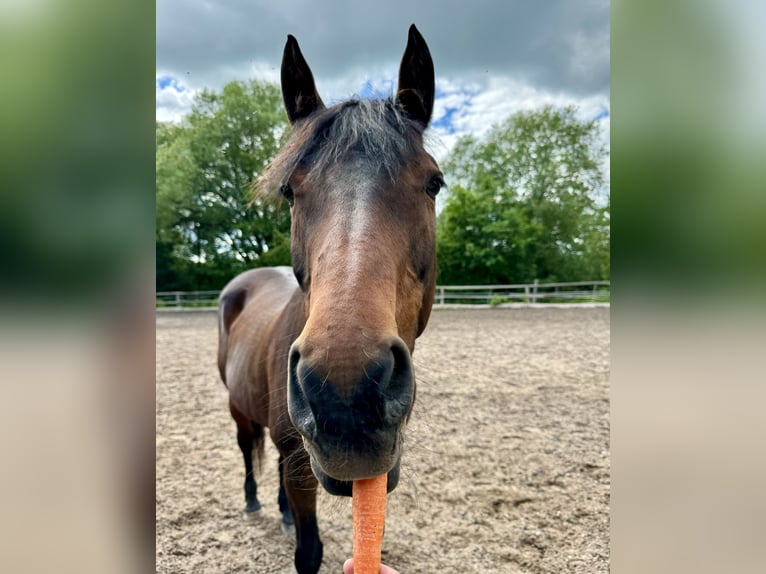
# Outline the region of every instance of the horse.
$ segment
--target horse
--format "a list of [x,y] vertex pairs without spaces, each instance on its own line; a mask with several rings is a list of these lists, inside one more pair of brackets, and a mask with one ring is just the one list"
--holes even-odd
[[245,512],[260,510],[253,468],[262,459],[266,428],[279,453],[279,503],[283,530],[296,536],[294,564],[298,574],[316,574],[324,555],[315,513],[318,484],[333,495],[350,496],[353,480],[387,474],[388,493],[398,485],[403,434],[414,404],[416,388],[412,359],[415,342],[428,323],[434,296],[436,276],[435,235],[435,197],[445,181],[436,161],[424,149],[423,134],[431,119],[435,92],[434,67],[427,43],[413,24],[399,70],[396,96],[378,100],[352,99],[327,108],[317,92],[314,78],[295,38],[289,34],[281,63],[281,90],[292,134],[255,184],[255,193],[288,201],[291,217],[291,267],[255,268],[236,276],[220,293],[218,316],[219,338],[218,367],[229,394],[229,409],[237,427],[237,441],[245,463]]

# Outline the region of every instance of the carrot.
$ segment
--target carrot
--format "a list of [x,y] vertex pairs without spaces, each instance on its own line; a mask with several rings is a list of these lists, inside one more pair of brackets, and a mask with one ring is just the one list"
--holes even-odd
[[352,490],[353,544],[354,574],[379,574],[381,561],[381,551],[385,517],[387,486],[387,475],[383,474],[374,478],[354,480]]

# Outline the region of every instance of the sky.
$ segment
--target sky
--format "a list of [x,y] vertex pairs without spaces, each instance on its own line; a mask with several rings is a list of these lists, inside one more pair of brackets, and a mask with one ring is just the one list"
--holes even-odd
[[436,72],[436,99],[428,140],[431,153],[441,161],[463,134],[479,136],[514,112],[546,105],[576,105],[582,119],[597,120],[605,141],[609,142],[610,108],[609,0],[473,0],[388,0],[375,3],[337,0],[157,0],[156,116],[159,121],[177,121],[190,110],[195,93],[204,88],[219,89],[232,80],[262,79],[279,84],[279,66],[287,34],[295,35],[312,70],[320,95],[327,105],[351,97],[387,97],[394,94],[399,62],[406,46],[408,25],[415,23],[429,45]]

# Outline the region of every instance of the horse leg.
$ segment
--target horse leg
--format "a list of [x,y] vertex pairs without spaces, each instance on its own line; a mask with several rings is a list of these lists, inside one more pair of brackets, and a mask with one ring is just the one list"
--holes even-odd
[[294,447],[293,452],[284,452],[283,465],[284,470],[283,481],[287,502],[292,513],[296,535],[296,547],[294,559],[295,568],[298,574],[316,574],[321,566],[323,551],[323,546],[319,537],[316,513],[316,497],[318,483],[311,470],[308,455],[299,444]]
[[263,446],[263,427],[252,422],[237,409],[230,400],[230,411],[237,425],[237,441],[243,455],[245,467],[245,480],[244,485],[246,505],[245,510],[246,513],[253,513],[259,511],[261,506],[257,498],[257,486],[254,475],[253,460],[253,452],[257,448],[256,457]]
[[284,476],[284,456],[280,454],[279,457],[278,467],[279,473],[279,483],[278,504],[282,517],[282,521],[281,525],[283,533],[287,535],[291,535],[295,533],[294,520],[289,506],[285,489]]

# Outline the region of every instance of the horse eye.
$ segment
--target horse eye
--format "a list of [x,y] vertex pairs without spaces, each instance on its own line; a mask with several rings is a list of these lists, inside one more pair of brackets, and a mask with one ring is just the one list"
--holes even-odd
[[280,189],[280,193],[287,201],[290,207],[293,207],[294,203],[294,192],[289,184],[283,184]]
[[426,185],[426,192],[433,200],[440,190],[445,184],[443,178],[439,175],[435,175],[429,179]]

